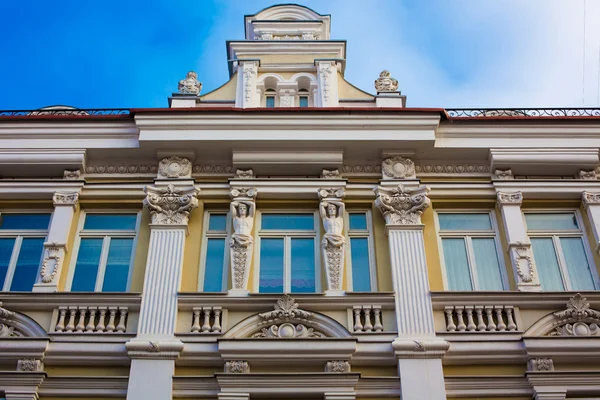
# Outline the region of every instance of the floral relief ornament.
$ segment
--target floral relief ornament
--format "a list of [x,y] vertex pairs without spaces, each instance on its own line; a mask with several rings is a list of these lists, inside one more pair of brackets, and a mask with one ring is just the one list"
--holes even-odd
[[600,193],[594,193],[586,191],[585,190],[582,194],[582,201],[585,205],[596,204],[600,204]]
[[184,177],[188,178],[191,177],[192,168],[192,164],[189,159],[181,157],[175,155],[170,157],[162,159],[159,164],[158,173],[158,178],[166,179],[172,179]]
[[[54,243],[47,244],[47,253],[43,261],[40,272],[40,275],[43,283],[51,283],[55,278],[60,268],[61,257],[60,256],[60,250],[64,250],[65,246],[64,244],[59,244],[52,242]],[[53,264],[51,273],[48,273],[48,265],[50,261]]]
[[556,319],[555,328],[550,334],[550,336],[600,336],[600,329],[598,325],[600,324],[600,312],[591,308],[585,297],[578,293],[570,299],[567,304],[567,309],[563,311],[552,313]]
[[56,192],[53,196],[53,204],[56,205],[72,205],[74,206],[78,201],[79,197],[79,193],[73,192],[75,193],[70,193]]
[[399,156],[391,156],[393,157],[388,157],[383,160],[382,165],[383,179],[413,179],[416,177],[415,172],[415,166],[413,161],[407,158]]
[[[261,321],[258,326],[271,325],[268,327],[264,327],[258,332],[251,336],[254,338],[319,338],[326,336],[322,333],[317,331],[304,325],[304,323],[309,323],[314,314],[298,308],[296,301],[290,295],[286,294],[277,301],[273,311],[259,314]],[[299,321],[303,323],[294,323],[294,321]]]
[[396,92],[398,89],[398,82],[396,79],[392,78],[390,72],[384,69],[380,74],[378,79],[376,79],[374,83],[377,92]]
[[179,93],[184,94],[191,94],[197,96],[199,95],[202,88],[202,84],[197,78],[197,73],[193,71],[189,71],[186,76],[186,78],[179,81],[178,88]]
[[430,200],[427,196],[429,189],[425,185],[414,189],[406,189],[401,184],[396,188],[388,188],[380,186],[374,190],[377,196],[375,204],[379,209],[388,225],[416,225],[421,223],[421,216],[430,204]]
[[197,196],[200,190],[194,187],[185,189],[177,189],[170,183],[166,188],[146,187],[144,190],[147,195],[143,202],[145,207],[149,209],[152,219],[152,224],[171,225],[187,225],[190,212],[198,206]]
[[523,200],[523,196],[521,192],[510,193],[502,192],[498,192],[497,195],[497,202],[500,204],[521,204]]
[[2,304],[0,301],[0,337],[23,337],[24,335],[14,327],[11,320],[15,317],[15,313],[4,308],[2,308]]

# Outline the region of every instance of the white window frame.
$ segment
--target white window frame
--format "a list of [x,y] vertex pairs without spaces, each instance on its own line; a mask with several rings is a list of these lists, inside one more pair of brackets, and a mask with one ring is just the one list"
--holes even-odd
[[[229,268],[229,241],[231,237],[231,228],[232,224],[230,212],[223,210],[206,210],[204,216],[202,234],[200,262],[198,285],[197,292],[204,292],[204,281],[206,269],[207,243],[209,238],[224,238],[225,242],[222,283],[221,293],[228,290]],[[209,231],[210,214],[215,214],[226,215],[226,230],[224,234],[222,231]]]
[[[0,219],[3,214],[50,214],[50,220],[48,229],[44,230],[28,230],[24,229],[12,230],[0,230],[0,238],[15,238],[15,241],[11,255],[3,287],[0,288],[2,292],[9,292],[11,287],[23,239],[26,238],[43,238],[46,243],[52,221],[53,209],[38,209],[34,210],[10,209],[4,209],[0,214]],[[45,253],[45,249],[43,249],[39,263],[34,284],[40,282],[40,272]]]
[[[296,107],[300,107],[300,97],[307,97],[308,103],[306,108],[314,107],[313,98],[311,94],[310,89],[304,89],[300,88],[296,93],[295,97],[295,101]],[[305,90],[305,93],[300,91]]]
[[279,106],[279,99],[278,90],[275,88],[268,88],[263,91],[262,96],[262,100],[261,100],[263,108],[267,108],[267,100],[266,102],[267,97],[274,97],[274,107],[272,108],[278,108]]
[[[438,246],[438,250],[442,272],[443,281],[445,290],[449,291],[453,291],[449,286],[442,242],[444,238],[462,238],[465,240],[467,255],[468,267],[472,284],[472,291],[484,291],[479,288],[479,284],[474,252],[472,244],[472,238],[493,238],[495,243],[496,253],[502,281],[503,292],[509,290],[508,278],[507,274],[505,261],[501,249],[501,245],[497,220],[494,210],[486,209],[476,210],[450,209],[435,210],[435,225],[437,234]],[[487,214],[490,218],[492,229],[479,231],[473,230],[462,230],[442,231],[440,227],[439,218],[439,214]]]
[[[347,209],[344,218],[344,225],[347,227],[346,232],[346,238],[347,244],[345,253],[346,265],[346,275],[349,291],[353,291],[352,263],[351,252],[351,238],[366,238],[368,243],[368,254],[371,285],[371,291],[374,292],[378,291],[376,264],[374,248],[373,229],[371,209]],[[351,229],[349,218],[350,214],[365,214],[367,226],[366,230]]]
[[[554,208],[550,210],[546,209],[532,208],[534,209],[523,209],[522,212],[523,223],[527,229],[527,235],[531,238],[551,238],[557,258],[559,270],[565,291],[573,291],[565,259],[560,241],[560,237],[574,237],[581,238],[584,249],[584,253],[592,274],[593,284],[596,291],[600,286],[600,280],[593,256],[585,230],[582,216],[579,210],[575,208]],[[530,230],[525,219],[525,214],[563,214],[566,213],[574,213],[579,230]]]
[[[131,256],[126,287],[126,292],[130,291],[131,282],[136,254],[141,218],[141,210],[127,210],[87,209],[81,211],[78,223],[77,235],[67,277],[67,290],[71,291],[74,276],[76,267],[81,240],[83,238],[102,238],[103,242],[95,285],[94,292],[101,292],[105,274],[110,242],[112,238],[131,238],[133,239]],[[90,230],[84,231],[83,228],[87,214],[136,214],[136,225],[135,230]]]
[[[318,211],[304,210],[300,209],[277,209],[271,210],[256,210],[255,229],[254,238],[255,246],[253,258],[254,269],[253,280],[253,291],[259,294],[260,280],[260,252],[261,238],[284,238],[284,264],[283,279],[284,293],[291,293],[291,238],[310,238],[314,239],[315,251],[315,293],[322,293],[321,278],[322,273],[321,266],[321,241],[320,216]],[[262,223],[262,214],[313,214],[315,230],[272,230],[262,231],[261,227]]]

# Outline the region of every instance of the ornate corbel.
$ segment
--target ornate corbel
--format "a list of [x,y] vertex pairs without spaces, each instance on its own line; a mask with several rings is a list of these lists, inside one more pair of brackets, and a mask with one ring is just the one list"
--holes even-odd
[[17,371],[22,372],[38,372],[43,370],[43,364],[41,360],[33,358],[25,358],[17,360]]
[[584,170],[580,170],[577,176],[578,179],[587,180],[597,180],[596,170],[590,170],[588,171]]
[[554,371],[554,366],[552,358],[538,357],[540,358],[533,358],[528,360],[528,371],[537,372],[550,372]]
[[230,361],[226,361],[224,371],[226,373],[233,373],[242,374],[249,373],[250,369],[249,365],[247,361],[239,360],[232,360]]
[[320,178],[323,179],[342,179],[342,177],[338,169],[329,170],[327,169],[323,169]]
[[325,366],[325,372],[330,373],[347,373],[351,372],[351,367],[349,362],[345,360],[331,360],[333,361],[328,361]]
[[513,180],[514,178],[513,174],[511,169],[502,170],[498,169],[497,168],[494,172],[493,178],[499,180]]
[[235,173],[235,178],[238,179],[251,179],[255,178],[253,170],[251,169],[241,170],[243,169],[237,169]]
[[82,175],[81,170],[64,170],[63,177],[63,179],[70,180],[78,180],[82,178]]
[[145,187],[144,190],[147,195],[143,203],[150,212],[153,225],[187,225],[191,211],[198,206],[197,196],[200,190],[195,187],[183,189],[175,188],[171,183],[165,188],[150,187]]
[[233,188],[229,191],[231,200],[230,209],[234,231],[231,237],[229,245],[230,249],[231,270],[232,278],[232,289],[228,292],[233,295],[245,295],[248,293],[247,284],[248,286],[249,273],[253,250],[253,238],[252,234],[256,207],[255,202],[257,191],[255,188]]
[[157,178],[160,179],[168,179],[191,178],[192,164],[188,158],[181,157],[174,155],[170,157],[162,158],[159,163]]
[[383,159],[382,166],[382,177],[384,180],[395,179],[414,179],[416,178],[414,162],[411,160],[398,155],[394,156],[391,156]]
[[521,192],[514,192],[510,193],[506,192],[497,192],[497,203],[499,206],[506,205],[521,205],[523,200],[523,196]]
[[380,186],[374,190],[377,196],[375,204],[381,212],[386,222],[386,225],[421,225],[421,216],[430,204],[430,200],[427,196],[429,189],[425,186],[418,187],[414,189],[407,189],[401,184],[394,188],[388,188]]
[[70,193],[64,192],[55,192],[53,196],[53,206],[61,206],[66,205],[75,207],[77,205],[79,198],[79,193],[75,192]]

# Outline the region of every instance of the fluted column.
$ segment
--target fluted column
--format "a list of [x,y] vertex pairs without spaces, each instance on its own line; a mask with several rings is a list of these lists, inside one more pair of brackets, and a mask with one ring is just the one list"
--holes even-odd
[[67,250],[67,243],[79,197],[79,193],[75,192],[63,193],[65,192],[56,192],[53,196],[54,211],[50,225],[47,240],[44,244],[44,257],[41,269],[39,282],[34,285],[33,292],[56,292],[58,289],[58,283],[62,266]]
[[540,291],[541,287],[537,270],[533,256],[531,245],[523,219],[521,207],[523,197],[521,192],[506,193],[504,192],[497,192],[497,206],[501,212],[504,224],[509,254],[517,282],[517,287],[519,291]]
[[398,336],[392,344],[397,358],[403,399],[446,399],[443,372],[441,359],[449,346],[446,341],[436,338],[425,253],[421,216],[431,203],[427,195],[428,189],[424,186],[409,188],[402,185],[394,186],[379,186],[375,191],[377,195],[375,203],[384,216],[389,243],[390,259],[395,296]]
[[126,344],[129,356],[132,358],[127,400],[143,400],[151,398],[172,399],[172,383],[175,361],[183,347],[183,343],[174,337],[177,314],[177,294],[180,287],[185,243],[189,214],[198,205],[197,196],[199,190],[191,185],[192,181],[180,181],[176,187],[172,182],[166,185],[162,183],[145,189],[147,195],[143,205],[151,212],[151,232],[139,320],[137,337]]
[[593,193],[585,191],[582,194],[582,202],[584,207],[586,211],[591,225],[596,245],[595,251],[600,252],[600,193]]

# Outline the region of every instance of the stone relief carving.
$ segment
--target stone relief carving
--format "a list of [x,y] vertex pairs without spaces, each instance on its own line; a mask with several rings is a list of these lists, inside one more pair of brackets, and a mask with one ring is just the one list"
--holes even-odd
[[398,89],[398,81],[394,78],[391,77],[391,73],[387,70],[383,70],[380,74],[378,79],[375,80],[374,85],[377,92],[396,92]]
[[272,325],[268,328],[262,328],[261,332],[255,333],[251,338],[318,338],[325,337],[325,335],[311,328],[307,328],[305,325],[301,324],[284,323],[279,325]]
[[0,338],[5,337],[21,337],[26,336],[16,328],[11,320],[15,317],[15,313],[4,308],[2,308],[2,304],[0,301]]
[[334,360],[326,362],[325,372],[332,373],[346,373],[351,372],[350,364],[348,361],[342,360]]
[[583,170],[580,170],[578,174],[578,178],[584,180],[596,180],[597,178],[596,171],[594,170],[587,171]]
[[417,173],[449,174],[478,173],[478,174],[485,173],[489,173],[490,169],[489,165],[465,164],[461,164],[455,165],[451,164],[443,165],[426,164],[422,165],[416,165],[415,169]]
[[345,173],[351,173],[370,174],[381,173],[381,166],[380,164],[378,165],[344,165],[341,170]]
[[233,166],[229,165],[211,164],[205,165],[196,165],[192,168],[194,173],[207,173],[224,174],[228,174],[233,173]]
[[80,170],[65,170],[64,173],[63,178],[69,180],[76,180],[81,179],[81,177],[82,175]]
[[595,310],[590,308],[590,305],[585,297],[578,293],[570,299],[567,304],[567,308],[563,311],[552,313],[556,319],[555,323],[555,329],[547,336],[600,336],[600,329],[598,325],[600,324],[600,311]]
[[497,200],[498,204],[502,205],[507,204],[522,204],[523,198],[523,196],[521,192],[510,193],[502,192],[497,192]]
[[158,165],[130,165],[117,164],[113,165],[90,165],[86,166],[85,172],[88,174],[136,174],[157,173],[158,169]]
[[24,372],[36,372],[41,371],[43,370],[43,366],[42,361],[34,358],[22,358],[24,359],[19,359],[17,362],[17,371]]
[[232,274],[232,290],[247,290],[247,284],[249,276],[249,270],[252,257],[253,247],[253,242],[252,233],[256,206],[254,200],[257,193],[255,188],[234,188],[230,190],[230,196],[232,200],[230,207],[232,218],[234,231],[229,243],[230,251]]
[[252,179],[254,178],[254,174],[252,169],[243,170],[241,169],[237,169],[235,173],[235,178],[240,179]]
[[166,188],[149,187],[145,187],[144,191],[147,195],[143,203],[145,207],[147,207],[150,212],[152,220],[152,224],[167,225],[187,225],[190,212],[198,206],[197,196],[200,190],[194,187],[185,189],[180,189],[176,188],[170,183]]
[[60,244],[54,243],[44,243],[44,247],[46,247],[46,254],[43,261],[41,266],[40,273],[41,279],[43,283],[49,283],[53,282],[56,276],[60,270],[61,264],[61,254],[64,254],[66,247],[64,243]]
[[585,190],[582,194],[582,201],[584,205],[596,204],[600,204],[600,193],[594,193],[586,191]]
[[342,199],[345,195],[344,189],[319,189],[318,194],[321,200],[320,205],[320,214],[325,232],[321,244],[326,270],[328,290],[335,291],[341,291],[342,287],[344,259],[345,238],[343,234],[343,218],[345,210],[345,206]]
[[375,203],[383,215],[387,225],[415,225],[421,223],[421,216],[430,204],[430,199],[426,196],[429,190],[425,185],[414,189],[406,189],[401,184],[394,188],[388,188],[380,186],[374,190],[377,196]]
[[527,243],[517,242],[519,243],[509,244],[512,249],[518,276],[522,282],[528,283],[533,282],[535,275],[536,275],[531,253],[531,244]]
[[197,78],[197,73],[193,71],[189,71],[186,76],[186,78],[179,81],[178,88],[179,93],[184,94],[189,94],[197,96],[199,95],[202,89],[202,84]]
[[529,371],[540,372],[549,372],[554,371],[554,366],[552,358],[533,358],[528,360]]
[[514,177],[511,169],[502,170],[496,169],[494,172],[494,178],[500,180],[510,180],[514,179]]
[[330,98],[331,86],[331,79],[333,79],[334,70],[331,63],[319,63],[318,65],[319,75],[321,79],[321,89],[323,102],[323,106],[327,106],[329,102]]
[[294,106],[294,96],[292,95],[286,94],[284,95],[280,95],[279,100],[279,106],[283,108],[295,107]]
[[261,325],[273,323],[279,320],[286,321],[293,319],[297,319],[307,321],[312,317],[312,313],[303,310],[299,308],[297,303],[294,298],[287,294],[284,294],[276,303],[273,310],[259,315],[263,321]]
[[250,371],[249,365],[247,361],[237,360],[233,360],[231,361],[226,361],[225,366],[225,373],[249,373]]
[[158,172],[158,179],[166,179],[187,178],[191,177],[192,168],[192,164],[189,159],[181,157],[175,155],[167,158],[163,158],[159,163]]
[[342,177],[338,169],[329,170],[325,169],[323,169],[320,177],[322,178],[320,179],[341,179]]
[[53,203],[55,206],[58,205],[71,205],[75,206],[77,204],[79,197],[79,193],[68,193],[56,192],[53,196]]
[[413,179],[416,177],[415,172],[415,166],[412,160],[405,158],[401,156],[392,156],[384,159],[382,163],[382,171],[383,179]]
[[[312,328],[306,326],[305,323],[309,323],[314,314],[298,308],[296,301],[290,295],[286,294],[277,301],[273,311],[259,314],[261,321],[258,326],[263,326],[260,331],[251,336],[254,338],[314,338],[325,337],[324,334]],[[300,321],[300,323],[295,323],[295,321]]]
[[244,96],[245,104],[251,104],[254,90],[255,86],[256,88],[255,81],[257,74],[257,68],[255,64],[251,63],[244,63],[242,68],[244,87]]

